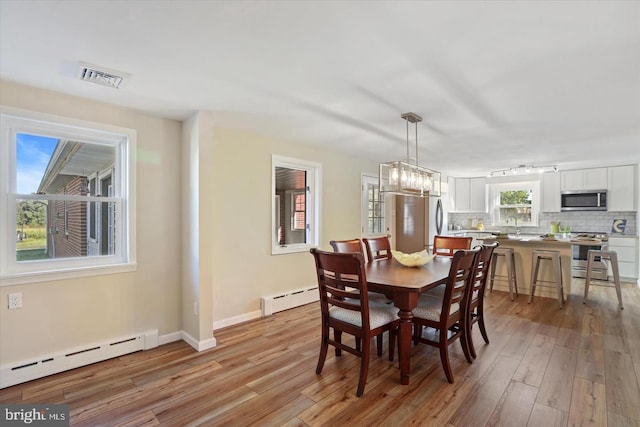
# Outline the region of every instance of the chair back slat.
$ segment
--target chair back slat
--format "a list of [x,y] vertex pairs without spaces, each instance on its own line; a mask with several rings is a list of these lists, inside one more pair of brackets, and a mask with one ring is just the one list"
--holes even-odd
[[364,238],[363,241],[364,241],[368,259],[370,263],[381,259],[392,259],[391,247],[390,242],[388,237],[383,236],[376,238]]
[[334,306],[349,310],[360,312],[363,328],[368,330],[369,322],[368,291],[364,266],[364,258],[362,253],[349,252],[345,253],[326,252],[315,248],[310,250],[315,259],[322,314],[328,316],[330,308]]
[[436,235],[434,237],[433,250],[433,254],[439,256],[443,256],[452,257],[456,251],[461,250],[469,250],[472,242],[472,237],[448,236],[444,236]]
[[364,254],[361,240],[356,238],[357,239],[343,240],[331,240],[330,244],[335,252],[343,253],[348,252],[355,252]]
[[494,251],[498,245],[498,241],[490,245],[478,246],[479,252],[476,258],[470,300],[471,304],[477,304],[479,299],[483,298],[489,273],[490,264],[492,260],[492,256]]
[[443,320],[450,316],[451,305],[459,304],[460,309],[455,312],[457,316],[466,309],[473,278],[473,271],[478,250],[459,250],[453,256],[451,263],[450,272],[446,282],[445,290],[443,298],[443,305],[441,313],[441,317]]

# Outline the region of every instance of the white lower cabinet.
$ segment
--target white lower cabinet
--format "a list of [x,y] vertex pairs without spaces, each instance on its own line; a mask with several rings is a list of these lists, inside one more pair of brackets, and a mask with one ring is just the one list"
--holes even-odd
[[[618,260],[619,269],[619,273],[622,278],[637,280],[638,278],[638,237],[609,237],[608,250],[616,251]],[[609,266],[609,276],[612,276],[611,266]]]

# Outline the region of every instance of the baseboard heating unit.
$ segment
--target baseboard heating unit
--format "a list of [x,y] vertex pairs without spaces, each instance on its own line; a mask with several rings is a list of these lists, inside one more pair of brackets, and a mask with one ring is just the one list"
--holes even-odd
[[39,378],[87,365],[142,350],[158,347],[158,331],[154,330],[143,334],[136,334],[107,341],[55,354],[35,358],[21,362],[10,363],[0,367],[0,389]]
[[261,306],[262,316],[268,316],[281,311],[307,304],[319,300],[318,286],[314,286],[314,287],[299,289],[272,296],[262,297],[261,300]]

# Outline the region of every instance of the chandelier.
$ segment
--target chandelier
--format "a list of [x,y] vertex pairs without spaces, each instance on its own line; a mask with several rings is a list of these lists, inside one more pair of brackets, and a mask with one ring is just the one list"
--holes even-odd
[[[393,161],[379,164],[379,189],[381,193],[423,197],[434,196],[440,196],[441,188],[441,173],[422,167],[418,165],[418,132],[417,127],[422,118],[416,114],[411,112],[400,115],[406,122],[406,133],[407,161]],[[415,127],[415,164],[411,164],[409,157],[409,127],[411,122]]]
[[557,165],[547,165],[543,166],[527,165],[519,165],[516,167],[512,167],[508,169],[497,170],[493,171],[489,174],[489,177],[505,176],[510,175],[523,175],[539,173],[540,174],[547,172],[558,172],[558,168]]

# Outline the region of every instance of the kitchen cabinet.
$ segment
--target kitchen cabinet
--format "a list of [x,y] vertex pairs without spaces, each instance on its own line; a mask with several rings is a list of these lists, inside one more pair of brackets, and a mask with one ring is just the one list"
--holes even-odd
[[[482,177],[478,178],[454,178],[454,184],[455,190],[452,199],[455,201],[451,207],[451,212],[486,212],[486,179]],[[449,183],[449,189],[451,192],[451,180]]]
[[[639,256],[638,251],[638,237],[614,237],[610,236],[608,243],[608,250],[616,251],[618,260],[619,272],[621,278],[630,279],[634,281],[638,279],[638,260]],[[608,275],[612,276],[611,264],[609,267]]]
[[586,169],[562,171],[560,172],[561,178],[561,190],[564,191],[587,190],[600,190],[607,189],[608,172],[607,168],[594,168],[590,169]]
[[637,210],[636,169],[635,165],[608,167],[608,193],[607,197],[608,211],[628,212]]
[[551,172],[549,173],[544,173],[542,177],[542,201],[541,212],[561,212],[560,181],[560,174],[556,172]]

